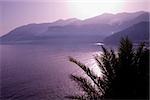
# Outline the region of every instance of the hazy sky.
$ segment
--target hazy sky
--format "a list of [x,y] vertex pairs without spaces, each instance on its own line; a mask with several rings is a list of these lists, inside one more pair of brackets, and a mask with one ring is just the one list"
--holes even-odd
[[0,36],[1,36],[7,33],[11,30],[19,26],[31,23],[45,23],[54,21],[60,19],[75,18],[84,19],[102,14],[103,13],[109,13],[128,12],[133,12],[142,10],[143,11],[150,11],[149,5],[148,4],[150,3],[149,0],[0,0]]

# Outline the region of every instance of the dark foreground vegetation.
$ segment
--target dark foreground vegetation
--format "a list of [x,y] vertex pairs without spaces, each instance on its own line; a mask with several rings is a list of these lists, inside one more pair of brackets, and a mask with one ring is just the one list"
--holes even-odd
[[142,43],[137,47],[133,47],[132,42],[127,38],[123,38],[121,41],[117,53],[112,50],[108,50],[102,46],[103,54],[100,56],[95,56],[95,60],[96,60],[99,67],[101,69],[102,77],[99,77],[94,74],[89,68],[79,61],[71,57],[68,59],[72,62],[76,64],[84,71],[87,76],[87,77],[80,76],[74,75],[70,75],[70,78],[77,83],[80,88],[81,90],[82,88],[83,93],[82,95],[78,95],[66,96],[66,98],[74,99],[87,100],[97,100],[118,99],[149,99],[149,49]]

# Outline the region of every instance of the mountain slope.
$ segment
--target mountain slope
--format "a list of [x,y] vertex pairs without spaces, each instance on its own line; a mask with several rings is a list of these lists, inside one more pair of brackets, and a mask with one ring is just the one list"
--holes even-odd
[[147,12],[141,11],[137,12],[131,13],[122,12],[124,13],[110,14],[112,13],[105,13],[101,15],[91,18],[84,20],[82,24],[98,24],[96,23],[103,24],[107,24],[105,23],[112,25],[117,24],[115,25],[120,24],[121,24],[127,21],[134,19],[140,15],[145,14],[147,14]]
[[[110,14],[106,13],[99,16],[98,16],[84,20],[80,20],[75,18],[64,20],[58,20],[54,22],[50,23],[34,24],[25,25],[17,28],[13,30],[7,34],[1,37],[0,40],[1,42],[6,43],[16,42],[23,41],[31,41],[31,42],[36,40],[36,41],[40,40],[51,39],[54,37],[73,38],[79,37],[86,38],[84,37],[89,37],[94,38],[91,40],[94,40],[95,36],[97,38],[99,38],[99,41],[112,34],[122,30],[128,27],[138,23],[142,21],[149,21],[149,13],[140,11],[141,12],[130,13],[126,13]],[[97,40],[97,39],[95,40],[96,42]]]
[[14,41],[27,40],[25,39],[29,40],[34,39],[38,39],[37,37],[41,36],[39,35],[47,31],[49,27],[58,26],[63,26],[67,25],[72,24],[75,22],[81,21],[79,20],[74,18],[72,19],[62,20],[58,20],[54,22],[50,23],[34,24],[30,24],[15,28],[15,29],[11,31],[7,34],[1,37],[1,41],[3,42],[4,41],[8,42],[6,41]]
[[149,22],[141,22],[139,23],[134,25],[130,27],[119,32],[115,33],[112,35],[104,39],[104,43],[107,44],[118,44],[120,40],[122,37],[126,37],[126,36],[134,42],[139,42],[137,43],[145,41],[148,42],[149,38]]

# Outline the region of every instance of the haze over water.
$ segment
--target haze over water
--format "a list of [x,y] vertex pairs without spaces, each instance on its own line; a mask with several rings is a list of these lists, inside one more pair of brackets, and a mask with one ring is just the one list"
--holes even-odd
[[[68,56],[71,56],[84,63],[90,67],[90,69],[94,70],[97,75],[100,76],[99,69],[95,68],[96,64],[94,61],[94,55],[101,52],[100,45],[102,44],[98,42],[102,42],[105,36],[114,34],[113,29],[116,32],[121,31],[129,27],[130,32],[130,25],[135,24],[137,24],[141,27],[143,26],[142,21],[143,20],[147,21],[147,14],[142,11],[150,11],[149,6],[149,0],[134,0],[130,1],[126,0],[63,0],[0,0],[0,37],[4,35],[3,39],[5,44],[0,44],[0,64],[1,88],[1,92],[0,99],[5,100],[61,100],[65,99],[64,96],[81,93],[73,82],[70,80],[69,75],[72,74],[83,75],[84,74],[78,66],[70,62],[69,61]],[[139,15],[135,17],[132,12],[141,11]],[[143,31],[145,28],[135,28],[138,26],[134,26],[136,31],[139,29]],[[121,23],[126,23],[121,28],[117,29]],[[115,14],[123,17],[114,18]],[[69,18],[74,18],[70,20],[59,20],[62,19],[67,19]],[[134,36],[138,31],[133,32],[135,33],[129,34]],[[69,22],[74,20],[78,23],[73,24],[73,22]],[[110,22],[112,23],[107,23],[110,16]],[[54,22],[53,25],[49,26],[51,23],[49,22]],[[33,23],[43,23],[41,24],[31,24]],[[95,19],[90,21],[90,18]],[[134,19],[138,18],[140,19],[134,20]],[[23,28],[22,25],[26,25]],[[106,20],[100,19],[102,18]],[[133,29],[131,26],[131,30]],[[16,28],[16,30],[12,30]],[[10,34],[6,33],[10,32]],[[123,13],[128,12],[130,13]]]

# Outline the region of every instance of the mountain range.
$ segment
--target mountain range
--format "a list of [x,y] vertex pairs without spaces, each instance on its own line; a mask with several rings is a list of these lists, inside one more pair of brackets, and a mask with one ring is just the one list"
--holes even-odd
[[[137,35],[142,36],[146,33],[143,33],[143,32],[147,32],[147,27],[145,31],[143,24],[145,25],[149,20],[149,12],[139,11],[140,12],[128,13],[121,13],[115,14],[105,13],[101,15],[83,20],[81,20],[74,18],[63,20],[61,19],[51,23],[31,24],[26,25],[18,27],[8,33],[0,38],[1,43],[39,43],[44,41],[44,43],[48,42],[52,42],[53,39],[60,40],[63,38],[65,40],[69,40],[66,42],[72,41],[73,38],[75,40],[73,41],[85,40],[85,42],[89,41],[92,42],[96,42],[100,41],[101,43],[104,39],[104,42],[108,43],[109,41],[109,39],[112,41],[122,35],[119,35],[115,36],[115,38],[110,38],[112,36],[112,37],[116,34],[121,34],[125,33],[127,35],[132,35],[136,37],[134,38],[137,38],[134,34],[138,32],[140,33],[136,34]],[[137,29],[142,28],[140,31]],[[134,31],[130,31],[133,29],[134,29]]]
[[150,23],[148,22],[142,22],[135,24],[132,26],[119,32],[115,33],[112,35],[105,38],[104,41],[105,44],[118,44],[121,39],[121,38],[126,37],[127,37],[131,40],[133,41],[131,42],[137,43],[144,42],[148,43],[149,41],[149,25]]

